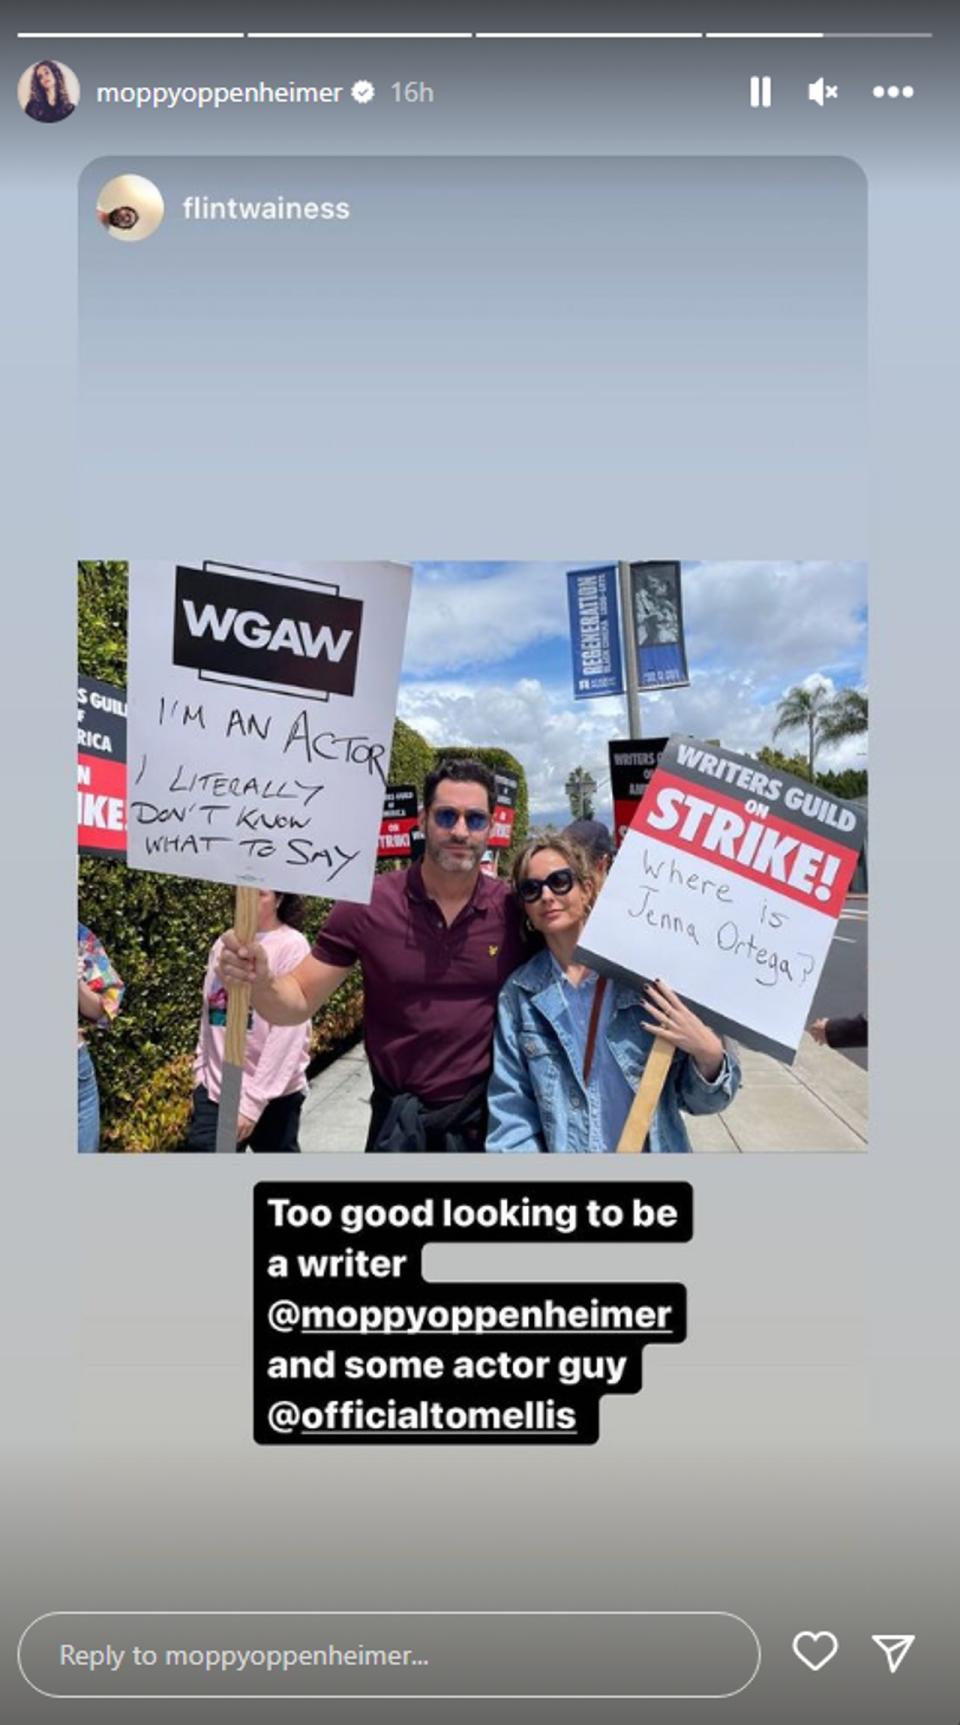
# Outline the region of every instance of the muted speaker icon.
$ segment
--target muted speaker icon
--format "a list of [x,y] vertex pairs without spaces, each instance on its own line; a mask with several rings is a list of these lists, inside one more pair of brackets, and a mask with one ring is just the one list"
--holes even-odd
[[838,86],[825,83],[825,79],[821,77],[808,84],[808,99],[822,107],[825,100],[838,99]]

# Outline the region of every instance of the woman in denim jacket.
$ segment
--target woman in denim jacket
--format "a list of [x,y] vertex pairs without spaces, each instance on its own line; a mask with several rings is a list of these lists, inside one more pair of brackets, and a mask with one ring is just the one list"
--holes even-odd
[[492,1075],[488,1091],[489,1129],[485,1149],[495,1153],[595,1153],[615,1151],[655,1035],[663,1036],[677,1050],[652,1120],[646,1148],[655,1153],[686,1152],[691,1149],[680,1111],[703,1114],[724,1110],[733,1098],[740,1082],[740,1068],[733,1051],[662,982],[648,984],[644,992],[601,978],[574,960],[573,954],[598,888],[586,856],[563,835],[549,835],[528,844],[515,863],[514,884],[534,931],[541,933],[546,946],[511,976],[500,993]]

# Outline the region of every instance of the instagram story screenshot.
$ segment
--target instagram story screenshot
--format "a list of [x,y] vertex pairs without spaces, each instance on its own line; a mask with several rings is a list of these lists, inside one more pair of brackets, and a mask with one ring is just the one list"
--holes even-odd
[[960,1719],[960,1195],[955,978],[960,606],[955,567],[960,27],[944,0],[823,0],[820,11],[735,0],[617,5],[394,4],[16,5],[4,17],[2,346],[7,563],[3,1276],[2,1719],[194,1720],[524,1720],[953,1725]]

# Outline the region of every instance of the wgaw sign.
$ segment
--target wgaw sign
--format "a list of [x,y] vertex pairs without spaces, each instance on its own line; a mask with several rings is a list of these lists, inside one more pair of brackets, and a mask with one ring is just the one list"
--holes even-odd
[[200,675],[248,687],[257,686],[315,695],[354,695],[364,602],[313,586],[295,586],[277,581],[180,566],[176,569],[173,663],[199,671]]
[[292,564],[263,569],[187,562],[130,565],[128,859],[132,866],[191,877],[365,902],[369,899],[389,764],[411,578],[409,569],[395,564]]

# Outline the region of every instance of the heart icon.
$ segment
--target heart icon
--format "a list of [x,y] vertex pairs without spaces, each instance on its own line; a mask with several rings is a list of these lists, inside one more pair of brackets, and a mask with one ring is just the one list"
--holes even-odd
[[795,1654],[810,1670],[817,1672],[827,1665],[836,1655],[839,1645],[837,1637],[830,1631],[813,1632],[804,1630],[795,1636],[792,1645]]

